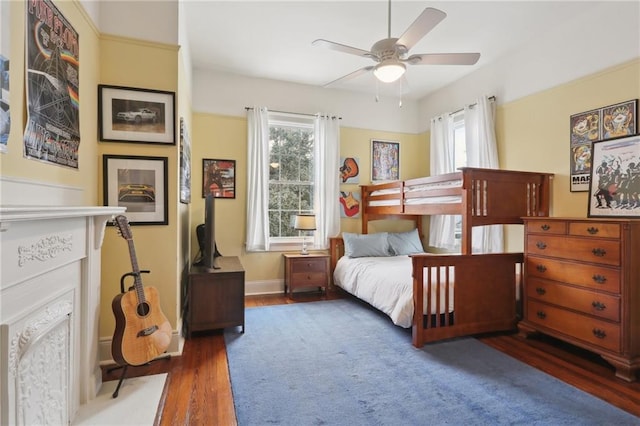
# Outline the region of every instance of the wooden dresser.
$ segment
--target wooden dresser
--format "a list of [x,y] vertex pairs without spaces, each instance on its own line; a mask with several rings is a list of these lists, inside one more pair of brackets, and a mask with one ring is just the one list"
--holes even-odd
[[525,255],[524,310],[523,320],[518,325],[520,332],[525,335],[534,332],[541,332],[597,353],[616,368],[616,377],[629,381],[638,380],[636,374],[640,366],[640,258],[640,220],[610,219],[539,218],[525,218]]

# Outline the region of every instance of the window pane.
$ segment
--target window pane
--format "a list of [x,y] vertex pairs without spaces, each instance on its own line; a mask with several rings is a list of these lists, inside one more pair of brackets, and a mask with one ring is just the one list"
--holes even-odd
[[281,120],[270,124],[270,142],[269,205],[270,237],[298,237],[300,232],[293,229],[292,217],[301,212],[312,212],[313,204],[314,168],[313,157],[313,134],[312,119],[307,126],[292,122],[289,126]]

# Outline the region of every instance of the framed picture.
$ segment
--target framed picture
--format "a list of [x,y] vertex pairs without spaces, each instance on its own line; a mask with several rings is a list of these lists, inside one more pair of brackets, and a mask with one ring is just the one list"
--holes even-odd
[[381,181],[391,181],[399,179],[399,142],[391,141],[377,140],[371,139],[372,144],[371,149],[372,157],[371,161],[372,167],[372,173],[371,178],[372,182]]
[[104,206],[126,207],[126,214],[131,225],[168,225],[168,157],[129,156],[117,155],[103,155]]
[[635,135],[637,132],[637,107],[638,99],[632,100],[602,108],[602,138],[604,140]]
[[203,159],[203,177],[202,194],[203,198],[211,193],[217,198],[235,198],[235,186],[236,160],[212,159]]
[[189,204],[191,200],[191,144],[184,118],[180,117],[180,203]]
[[588,213],[588,217],[625,217],[636,218],[640,217],[640,134],[632,137],[613,139],[593,143],[593,164],[590,183]]
[[103,141],[166,144],[175,145],[176,141],[175,130],[175,92],[170,92],[126,87],[98,85],[98,107],[99,139]]

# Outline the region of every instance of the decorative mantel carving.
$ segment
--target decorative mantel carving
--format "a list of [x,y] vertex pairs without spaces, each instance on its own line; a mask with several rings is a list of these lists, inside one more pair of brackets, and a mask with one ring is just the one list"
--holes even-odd
[[72,235],[52,235],[43,237],[38,241],[36,243],[29,246],[18,246],[18,266],[23,267],[28,261],[41,261],[43,262],[56,257],[61,251],[71,251],[72,247],[73,239]]

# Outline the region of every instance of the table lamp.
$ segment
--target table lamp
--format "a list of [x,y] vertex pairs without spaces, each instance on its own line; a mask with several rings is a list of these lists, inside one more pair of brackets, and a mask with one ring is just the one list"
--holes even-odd
[[306,256],[308,253],[306,245],[306,231],[312,231],[316,229],[316,223],[314,214],[299,214],[295,216],[294,229],[298,230],[303,231],[303,240],[301,254]]

